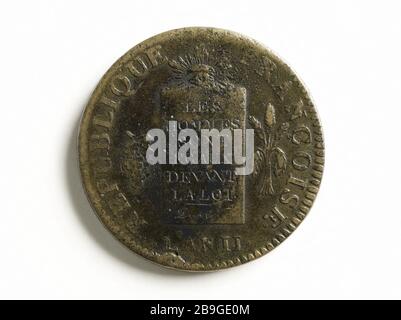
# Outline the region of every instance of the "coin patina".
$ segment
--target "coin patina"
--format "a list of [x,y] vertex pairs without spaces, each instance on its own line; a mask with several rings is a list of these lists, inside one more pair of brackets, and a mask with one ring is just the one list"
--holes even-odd
[[[301,223],[311,208],[321,182],[324,162],[324,146],[321,128],[316,111],[303,85],[293,71],[274,54],[257,42],[234,32],[211,28],[184,28],[163,33],[149,39],[131,49],[108,70],[96,88],[83,114],[79,135],[79,161],[83,184],[89,200],[99,218],[115,237],[135,253],[164,266],[189,271],[209,271],[241,265],[264,255],[284,241]],[[231,135],[227,142],[221,137],[222,148],[246,152],[245,131],[251,132],[253,147],[247,156],[250,166],[248,172],[235,160],[236,153],[228,160],[220,154],[213,159],[214,146],[202,151],[203,132],[219,132]],[[165,141],[159,137],[153,139],[149,132],[166,133]],[[233,132],[244,132],[242,139]],[[161,148],[155,151],[156,143]]]

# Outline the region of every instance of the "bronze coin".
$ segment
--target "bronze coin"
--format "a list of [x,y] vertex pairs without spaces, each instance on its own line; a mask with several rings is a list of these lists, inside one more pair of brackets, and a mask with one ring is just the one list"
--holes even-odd
[[[316,111],[304,87],[292,70],[273,53],[255,41],[237,33],[213,28],[183,28],[156,35],[131,49],[114,64],[103,77],[94,92],[84,112],[79,132],[79,161],[83,183],[89,200],[101,221],[115,237],[135,253],[164,266],[189,271],[209,271],[241,265],[264,255],[284,241],[303,220],[310,209],[318,191],[322,176],[324,161],[324,146],[321,128]],[[215,141],[211,134],[218,134]]]

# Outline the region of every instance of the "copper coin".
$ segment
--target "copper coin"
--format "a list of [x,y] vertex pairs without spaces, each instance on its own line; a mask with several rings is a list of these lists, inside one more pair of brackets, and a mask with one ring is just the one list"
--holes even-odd
[[120,58],[106,73],[95,90],[84,112],[79,132],[79,160],[83,183],[90,202],[101,221],[115,237],[135,253],[164,266],[189,271],[209,271],[241,265],[264,255],[279,245],[297,228],[309,211],[319,189],[324,165],[324,146],[321,128],[315,108],[303,85],[291,69],[269,50],[255,41],[237,33],[213,28],[184,28],[159,34],[137,45]]

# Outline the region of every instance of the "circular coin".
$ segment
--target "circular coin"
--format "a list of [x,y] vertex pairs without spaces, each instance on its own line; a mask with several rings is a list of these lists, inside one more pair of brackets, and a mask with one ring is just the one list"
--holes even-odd
[[79,132],[79,162],[84,186],[90,202],[100,219],[116,238],[134,252],[152,261],[168,267],[190,271],[210,271],[239,265],[263,256],[285,240],[305,218],[317,194],[323,172],[324,148],[321,128],[316,111],[303,85],[290,68],[269,50],[255,41],[234,32],[211,28],[184,28],[163,33],[149,39],[131,49],[108,70],[95,90],[84,112]]

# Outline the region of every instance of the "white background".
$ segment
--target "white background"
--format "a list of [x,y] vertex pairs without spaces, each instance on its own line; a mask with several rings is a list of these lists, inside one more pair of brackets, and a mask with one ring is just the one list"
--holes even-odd
[[[0,8],[0,169],[0,298],[118,298],[129,299],[250,298],[261,299],[302,298],[401,298],[401,143],[401,1],[172,1],[98,1],[2,1]],[[291,65],[307,85],[318,109],[323,124],[327,151],[324,178],[319,195],[308,217],[291,237],[270,254],[251,263],[225,271],[205,274],[191,274],[166,270],[137,257],[122,246],[103,228],[90,208],[82,190],[76,162],[76,136],[79,117],[92,91],[102,75],[112,63],[134,45],[157,33],[184,26],[211,26],[229,29],[245,34],[265,44]]]

